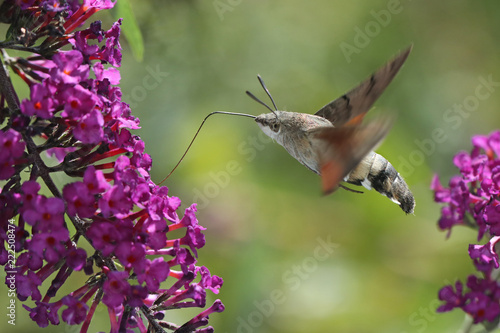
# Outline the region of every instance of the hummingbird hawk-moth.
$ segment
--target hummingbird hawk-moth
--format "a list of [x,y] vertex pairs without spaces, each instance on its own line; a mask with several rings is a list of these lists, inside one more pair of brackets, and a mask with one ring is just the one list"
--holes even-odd
[[313,115],[309,114],[284,111],[279,111],[269,91],[259,75],[258,79],[274,106],[274,110],[248,91],[246,93],[256,101],[268,108],[271,112],[256,116],[248,114],[220,111],[215,111],[206,116],[185,152],[175,167],[159,184],[166,180],[175,170],[187,153],[206,120],[213,114],[227,114],[254,118],[263,132],[281,145],[296,159],[312,171],[321,176],[323,192],[328,195],[340,187],[355,192],[362,193],[346,187],[340,183],[343,182],[364,187],[369,190],[373,188],[399,205],[406,214],[413,213],[415,205],[414,197],[405,181],[388,160],[373,151],[387,135],[391,125],[389,119],[378,119],[362,125],[362,120],[373,104],[382,93],[398,72],[411,51],[410,47],[383,66],[355,88],[326,105]]
[[413,213],[415,205],[414,197],[405,181],[388,160],[373,151],[381,142],[387,134],[391,125],[389,120],[376,120],[365,124],[361,123],[366,113],[396,75],[411,51],[410,47],[383,66],[355,88],[326,105],[313,115],[309,114],[284,111],[278,111],[275,103],[260,76],[259,81],[273,103],[274,110],[247,91],[248,95],[268,108],[271,112],[257,116],[255,120],[263,132],[285,148],[288,153],[309,169],[321,176],[323,192],[328,195],[340,187],[347,189],[341,182],[362,186],[369,190],[373,188],[399,205],[406,214]]

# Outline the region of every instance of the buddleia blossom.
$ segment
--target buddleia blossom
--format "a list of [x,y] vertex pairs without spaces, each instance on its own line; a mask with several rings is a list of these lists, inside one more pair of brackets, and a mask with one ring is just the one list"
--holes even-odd
[[[0,22],[10,24],[8,39],[0,44],[3,59],[12,74],[18,75],[29,87],[29,97],[20,101],[4,67],[0,63],[0,178],[2,185],[0,196],[0,236],[3,240],[0,250],[0,263],[5,266],[7,284],[15,281],[17,296],[32,319],[41,327],[58,324],[62,321],[70,325],[81,325],[81,332],[87,332],[97,305],[106,306],[110,317],[111,333],[133,329],[142,332],[211,332],[213,328],[207,327],[209,314],[225,310],[219,299],[186,323],[176,324],[169,322],[168,310],[192,307],[206,308],[207,290],[216,294],[224,281],[203,266],[197,266],[197,251],[205,245],[204,230],[196,218],[196,204],[192,204],[180,213],[181,200],[169,194],[167,187],[155,185],[150,176],[152,159],[145,151],[144,142],[130,131],[139,128],[139,119],[133,116],[117,85],[120,80],[121,49],[119,41],[121,19],[106,30],[97,21],[84,28],[90,16],[100,10],[112,8],[114,3],[108,0],[60,1],[23,1],[5,0],[0,7]],[[65,295],[61,295],[61,288],[72,274],[87,274],[87,282]],[[71,177],[72,181],[59,188],[53,180],[61,174]],[[8,48],[30,52],[26,57],[12,58],[7,53]],[[49,164],[47,156],[51,156],[53,161]]]
[[496,322],[500,317],[500,302],[499,263],[497,244],[500,238],[500,131],[496,131],[487,136],[479,135],[472,137],[473,148],[471,152],[459,152],[452,160],[461,173],[452,177],[448,187],[443,187],[440,183],[438,176],[434,177],[430,188],[434,191],[434,201],[444,204],[438,224],[440,229],[448,231],[448,237],[453,227],[460,225],[469,227],[476,232],[478,242],[487,239],[485,244],[469,244],[468,253],[478,273],[468,277],[465,283],[457,281],[454,286],[448,285],[440,290],[439,299],[445,302],[438,308],[438,312],[450,311],[455,308],[460,308],[473,318],[474,323]]

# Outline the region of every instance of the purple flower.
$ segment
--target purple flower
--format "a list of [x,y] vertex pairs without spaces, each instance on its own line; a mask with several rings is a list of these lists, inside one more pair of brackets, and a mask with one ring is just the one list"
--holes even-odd
[[102,114],[96,110],[91,110],[88,114],[84,115],[80,121],[76,124],[74,131],[75,138],[79,140],[84,143],[90,144],[95,143],[101,142],[104,134],[103,128],[104,120]]
[[144,221],[143,231],[147,234],[148,238],[148,245],[151,249],[156,250],[164,248],[166,244],[167,240],[166,231],[168,230],[167,225],[165,220],[163,219],[154,220],[149,218]]
[[198,226],[194,227],[189,226],[187,229],[186,234],[181,240],[181,244],[184,245],[188,245],[191,249],[191,250],[197,257],[197,250],[205,245],[205,238],[202,232],[201,233],[202,228]]
[[438,175],[434,175],[434,176],[431,183],[431,187],[430,187],[434,192],[434,200],[437,202],[442,203],[449,202],[450,200],[450,190],[443,187],[440,182],[439,179]]
[[[99,45],[95,44],[90,45],[87,40],[93,40],[87,37],[92,37],[96,38],[98,36],[94,33],[94,29],[85,29],[87,30],[78,31],[75,33],[73,38],[69,39],[69,41],[73,46],[77,50],[81,52],[86,58],[88,58],[99,51]],[[102,36],[100,35],[100,41],[102,41]],[[100,29],[100,23],[99,25],[98,32]],[[88,35],[93,34],[90,36]]]
[[103,303],[110,307],[114,308],[120,306],[123,302],[130,289],[130,285],[127,281],[128,275],[126,272],[118,271],[114,271],[108,273],[107,279],[103,286],[104,294],[103,299]]
[[83,116],[87,114],[92,110],[96,104],[96,97],[88,90],[84,88],[80,85],[76,85],[65,88],[60,94],[59,97],[59,104],[63,104],[64,109],[60,116],[70,118],[76,120],[80,120]]
[[117,243],[121,240],[120,233],[117,229],[115,225],[111,223],[103,221],[95,221],[89,228],[87,235],[93,240],[93,246],[98,250],[102,252],[104,256],[108,256],[113,252],[115,248]]
[[482,210],[482,217],[487,225],[489,226],[489,230],[492,235],[500,235],[500,205],[495,206],[489,205]]
[[21,105],[21,112],[29,117],[34,115],[41,118],[48,119],[52,117],[55,110],[54,105],[53,95],[54,91],[48,86],[43,84],[34,84],[30,92],[30,98],[23,101]]
[[132,207],[132,203],[130,198],[128,196],[124,191],[124,187],[120,184],[111,187],[102,197],[99,201],[99,207],[101,210],[102,214],[106,217],[113,215],[125,214],[129,212]]
[[56,66],[51,71],[51,77],[55,83],[60,84],[77,84],[84,80],[88,77],[89,70],[89,66],[83,64],[83,57],[80,51],[73,50],[71,51],[59,52],[53,56],[52,60]]
[[67,258],[67,263],[70,268],[76,271],[78,271],[85,267],[86,262],[87,254],[85,250],[80,248],[71,248],[66,254]]
[[495,155],[500,157],[500,131],[492,132],[489,136],[481,135],[477,135],[472,137],[472,143],[474,147],[471,154],[473,156],[477,156],[482,150],[487,155],[489,159],[493,159]]
[[131,286],[129,294],[127,298],[127,302],[129,306],[134,307],[140,307],[144,305],[144,301],[148,296],[148,291],[145,287],[136,285],[132,286]]
[[[203,326],[207,324],[207,319],[209,315],[215,312],[223,312],[225,308],[221,301],[218,298],[212,305],[212,306],[207,309],[203,311],[188,322],[182,326],[179,330],[183,332],[190,332],[194,331],[197,327]],[[210,327],[208,327],[206,332],[211,332],[214,330]],[[196,332],[200,332],[198,329]]]
[[[472,141],[475,147],[470,155],[465,152],[461,152],[455,156],[454,163],[460,169],[461,175],[451,177],[448,189],[441,186],[436,175],[430,186],[434,191],[436,202],[447,204],[443,207],[439,225],[441,229],[451,230],[454,225],[461,224],[475,224],[479,232],[478,240],[487,232],[498,232],[496,224],[496,206],[500,204],[496,199],[490,201],[490,196],[500,192],[498,185],[500,181],[500,160],[492,154],[496,151],[490,147],[490,142],[497,142],[497,140],[492,140],[488,137],[475,136]],[[496,132],[489,137],[499,137]]]
[[439,307],[438,306],[437,312],[444,312],[449,311],[457,307],[462,307],[465,303],[465,299],[463,295],[463,284],[458,280],[455,284],[455,291],[451,285],[446,286],[441,289],[438,294],[439,300],[447,302]]
[[[490,178],[483,178],[481,182],[481,188],[480,186],[481,194],[484,196],[497,196],[500,192],[500,166],[496,166],[492,168]],[[479,190],[478,193],[480,193]]]
[[495,251],[495,245],[500,239],[500,237],[493,237],[488,243],[482,246],[478,245],[470,244],[469,247],[469,256],[473,259],[477,269],[484,272],[491,272],[493,268],[499,268],[498,255]]
[[183,217],[180,222],[182,225],[187,226],[199,227],[203,230],[205,230],[206,229],[198,225],[198,221],[195,214],[197,211],[196,204],[194,204],[192,205],[186,209]]
[[202,267],[197,267],[196,271],[200,273],[201,275],[201,280],[200,284],[204,287],[210,289],[213,293],[218,294],[219,290],[223,283],[223,280],[219,277],[215,275],[211,277],[209,270],[204,266],[200,266]]
[[477,292],[467,294],[468,302],[463,308],[465,312],[471,315],[474,319],[475,324],[479,323],[485,320],[492,322],[500,315],[500,305],[497,300],[493,301],[487,296],[482,293]]
[[33,300],[37,301],[41,300],[41,295],[38,289],[42,282],[40,278],[32,271],[29,269],[26,275],[16,275],[16,284],[18,296],[21,300],[26,300],[29,296]]
[[185,248],[180,247],[180,240],[174,240],[173,247],[169,249],[169,255],[173,256],[174,258],[168,262],[171,267],[178,265],[180,265],[182,272],[186,273],[189,269],[196,261],[196,260],[192,255],[190,251]]
[[159,289],[160,283],[166,280],[169,275],[170,269],[168,263],[163,260],[163,258],[157,258],[151,261],[147,259],[146,266],[144,272],[138,275],[138,281],[141,283],[145,282],[146,286],[149,291],[155,291]]
[[21,210],[24,211],[32,209],[36,209],[37,204],[37,200],[41,197],[37,194],[40,189],[40,184],[34,181],[27,181],[22,184],[21,189],[22,194],[21,198],[22,202]]
[[[42,5],[45,10],[49,12],[61,12],[65,11],[69,8],[68,4],[62,3],[61,1],[57,0],[45,0]],[[24,0],[22,1],[25,2]]]
[[115,249],[115,253],[118,258],[121,262],[127,268],[132,268],[136,271],[142,271],[146,265],[145,252],[144,245],[132,242],[121,242]]
[[42,302],[36,301],[36,308],[31,308],[25,305],[22,306],[30,312],[30,318],[36,322],[41,328],[49,326],[49,322],[54,325],[59,325],[59,319],[57,313],[59,306],[55,304],[49,304]]
[[[148,184],[144,183],[137,185],[137,186],[132,194],[132,201],[136,204],[145,207],[141,204],[145,203],[148,203],[150,199],[151,195],[150,189]],[[157,215],[154,217],[159,218]]]
[[17,163],[19,158],[22,156],[25,148],[25,144],[21,140],[21,134],[13,129],[9,129],[6,131],[0,131],[0,180],[7,179],[11,177],[15,173],[15,169],[13,165]]
[[[205,244],[204,230],[196,216],[196,204],[188,206],[181,220],[178,211],[182,203],[179,198],[168,195],[168,188],[156,185],[151,178],[152,158],[146,151],[144,142],[131,131],[139,128],[139,119],[133,116],[129,105],[121,99],[119,66],[122,58],[119,38],[121,18],[106,32],[99,21],[91,23],[87,29],[76,31],[97,11],[113,7],[115,2],[104,0],[43,1],[7,1],[2,6],[2,23],[13,22],[6,29],[14,34],[1,51],[9,58],[9,67],[0,60],[0,80],[9,76],[8,68],[22,80],[0,82],[0,102],[4,117],[0,134],[0,180],[7,180],[0,192],[0,220],[6,225],[13,218],[14,226],[0,230],[0,238],[11,241],[12,236],[18,254],[15,267],[17,295],[21,302],[28,301],[36,303],[33,308],[24,305],[31,318],[41,327],[59,324],[60,318],[69,325],[81,325],[80,332],[88,332],[94,314],[100,302],[108,307],[111,331],[145,330],[162,324],[159,320],[172,321],[167,310],[206,306],[207,289],[216,294],[224,281],[203,266],[197,266],[197,253]],[[225,306],[219,300],[183,325],[170,324],[180,332],[196,331],[200,333],[214,331],[211,327],[199,328],[208,324],[208,314],[222,311]],[[19,102],[13,82],[25,82],[30,90],[29,97]],[[7,249],[3,245],[0,249],[0,264],[9,265]],[[36,54],[16,57],[7,54],[12,47],[19,54],[26,48]],[[52,180],[63,173],[72,179],[62,186]],[[497,183],[484,182],[484,186],[492,193]],[[141,316],[145,307],[153,316]],[[74,274],[86,274],[90,276],[70,278]],[[200,282],[194,281],[199,272]],[[19,17],[23,18],[20,30]]]
[[67,229],[63,228],[59,228],[59,229],[48,232],[44,232],[40,233],[34,235],[31,242],[30,241],[29,250],[38,254],[43,254],[44,259],[48,262],[54,264],[58,262],[61,257],[66,255],[66,248],[65,243],[69,241],[69,233]]
[[[29,251],[27,252],[23,252],[19,257],[16,263],[19,267],[27,267],[32,271],[36,271],[42,267],[43,263],[43,256],[42,258],[43,253],[38,253],[33,251]],[[25,243],[30,244],[30,240],[29,240]]]
[[198,307],[204,307],[206,304],[206,293],[204,289],[198,284],[189,284],[189,287],[185,290],[181,291],[164,303],[167,307],[168,305],[173,306],[177,303],[183,304],[180,302],[188,299],[192,299],[194,301],[194,305]]
[[496,245],[500,239],[500,203],[498,196],[500,189],[500,130],[487,136],[478,135],[472,138],[473,149],[471,153],[461,152],[456,155],[453,161],[461,173],[452,177],[448,188],[442,187],[436,175],[432,181],[431,188],[434,192],[434,198],[436,202],[444,204],[438,224],[441,229],[448,230],[448,236],[455,225],[465,225],[472,228],[477,234],[478,241],[488,235],[490,239],[485,245],[469,244],[469,256],[478,271],[485,278],[479,278],[473,274],[468,277],[465,291],[461,282],[457,281],[454,292],[452,286],[444,286],[439,293],[439,299],[446,302],[438,308],[438,312],[450,311],[455,308],[460,308],[471,316],[476,324],[484,321],[495,322],[500,318],[500,284],[493,276],[494,269],[498,269],[500,265]]
[[94,196],[90,193],[87,186],[82,182],[74,182],[66,185],[63,190],[63,197],[67,205],[68,214],[74,216],[78,215],[79,217],[84,218],[92,217],[96,211],[95,200]]
[[83,7],[87,9],[92,8],[94,8],[100,10],[113,8],[113,7],[116,2],[117,1],[114,2],[110,0],[84,0],[83,3]]
[[107,62],[114,66],[120,66],[122,57],[121,51],[121,47],[119,43],[120,27],[122,21],[121,19],[114,23],[114,24],[110,30],[106,31],[105,35],[106,39],[106,47],[103,49],[98,58]]
[[85,319],[88,310],[88,306],[83,302],[69,295],[67,295],[61,299],[62,303],[68,307],[62,312],[62,317],[63,321],[70,325],[77,325],[82,323]]
[[112,67],[105,69],[104,68],[102,64],[103,63],[95,63],[93,67],[93,70],[97,80],[102,81],[107,79],[110,84],[115,85],[119,84],[121,77],[120,73],[117,69]]
[[25,212],[23,216],[27,223],[33,225],[37,224],[42,229],[47,231],[54,230],[58,229],[63,226],[64,222],[63,216],[65,209],[64,204],[62,200],[58,198],[53,198],[39,197],[34,208]]
[[90,165],[87,169],[83,177],[83,181],[86,186],[89,193],[94,195],[102,193],[111,187],[106,180],[104,176],[102,171],[96,170],[94,166]]
[[456,212],[453,211],[451,207],[447,206],[443,206],[441,210],[441,216],[438,222],[438,225],[440,229],[445,230],[449,230],[447,237],[449,237],[451,232],[451,228],[455,225],[459,225],[464,223],[463,222]]

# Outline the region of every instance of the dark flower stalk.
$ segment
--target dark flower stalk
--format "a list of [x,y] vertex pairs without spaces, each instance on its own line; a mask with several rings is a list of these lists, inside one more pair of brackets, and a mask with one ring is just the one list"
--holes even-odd
[[[0,179],[3,183],[0,193],[0,237],[4,240],[0,250],[0,263],[5,266],[7,284],[11,286],[13,280],[18,300],[34,305],[23,304],[32,319],[41,327],[60,324],[60,319],[70,325],[82,325],[80,332],[87,332],[97,306],[102,303],[107,307],[110,318],[110,333],[134,329],[143,332],[212,332],[212,327],[200,328],[207,325],[209,314],[225,310],[219,299],[182,326],[168,322],[168,310],[189,307],[206,308],[206,290],[218,293],[223,281],[203,266],[196,266],[197,251],[205,245],[204,228],[197,223],[195,203],[186,209],[182,217],[177,214],[181,204],[180,198],[168,195],[168,187],[155,185],[150,176],[152,159],[145,151],[144,141],[129,131],[139,128],[139,121],[124,101],[118,84],[120,80],[121,49],[119,41],[121,19],[108,30],[102,30],[100,21],[91,23],[89,28],[77,31],[95,12],[114,7],[110,0],[59,1],[55,0],[5,0],[0,6],[0,22],[10,24],[6,41],[0,42]],[[20,102],[5,67],[21,78],[30,88],[30,97]],[[88,275],[87,282],[67,295],[61,295],[60,289],[73,273]],[[61,189],[53,182],[53,177],[62,172],[75,179]],[[28,51],[30,56],[13,58],[7,54],[8,49]],[[169,231],[184,230],[185,235],[179,238],[170,236]],[[49,167],[43,154],[52,156],[56,163]],[[93,250],[90,254],[80,246],[89,243]],[[48,288],[44,295],[40,291],[46,284]]]
[[485,244],[469,244],[468,253],[479,275],[471,274],[465,284],[458,280],[453,286],[449,285],[442,288],[439,292],[439,299],[445,302],[436,311],[441,312],[449,311],[458,307],[472,317],[474,325],[480,323],[489,328],[498,325],[500,314],[500,302],[499,261],[497,244],[500,240],[500,131],[495,131],[488,136],[478,135],[472,137],[472,153],[460,152],[454,157],[454,163],[461,173],[452,177],[447,188],[441,185],[437,176],[432,180],[431,188],[434,192],[434,201],[445,204],[441,210],[441,215],[438,225],[440,229],[447,230],[449,236],[453,227],[459,225],[463,225],[469,227],[477,232],[477,240],[488,239]]

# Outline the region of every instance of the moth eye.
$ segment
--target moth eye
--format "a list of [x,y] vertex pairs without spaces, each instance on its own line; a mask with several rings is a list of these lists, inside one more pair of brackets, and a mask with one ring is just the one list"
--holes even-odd
[[280,128],[280,124],[278,123],[273,123],[271,126],[271,128],[274,132],[278,132]]

